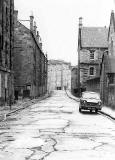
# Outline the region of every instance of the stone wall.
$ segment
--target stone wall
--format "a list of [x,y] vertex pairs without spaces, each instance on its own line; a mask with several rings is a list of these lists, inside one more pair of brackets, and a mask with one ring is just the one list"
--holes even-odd
[[47,89],[47,58],[42,51],[41,46],[40,48],[39,42],[35,33],[36,32],[33,32],[26,27],[16,19],[17,17],[15,15],[15,34],[14,53],[14,76],[15,93],[16,95],[15,96],[29,97],[34,98],[42,95],[46,93]]
[[9,104],[14,101],[14,97],[13,74],[13,49],[14,31],[14,1],[12,0],[3,0],[1,1],[0,2],[0,105]]
[[[86,89],[87,85],[87,80],[97,77],[99,77],[100,73],[100,65],[102,57],[103,51],[105,49],[92,48],[88,48],[90,49],[81,49],[80,52],[80,79],[81,87],[85,87]],[[89,71],[91,66],[92,67],[94,68],[94,75],[90,75]],[[90,54],[93,50],[94,55],[94,59],[90,59]]]

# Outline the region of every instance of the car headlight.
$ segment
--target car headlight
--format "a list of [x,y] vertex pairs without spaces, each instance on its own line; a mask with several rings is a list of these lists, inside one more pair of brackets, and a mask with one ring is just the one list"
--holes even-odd
[[88,102],[84,100],[80,100],[80,102],[83,106],[84,105]]
[[101,106],[103,104],[100,102],[98,102],[98,105]]

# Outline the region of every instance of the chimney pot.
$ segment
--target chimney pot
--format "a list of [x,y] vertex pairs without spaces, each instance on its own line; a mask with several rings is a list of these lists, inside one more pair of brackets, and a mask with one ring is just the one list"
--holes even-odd
[[36,36],[38,44],[39,42],[39,31],[37,31],[37,35]]
[[39,31],[37,31],[37,37],[39,37]]
[[18,10],[14,10],[14,21],[15,25],[18,19]]
[[81,28],[83,24],[82,23],[83,18],[81,17],[79,17],[79,28]]
[[34,20],[34,34],[36,35],[37,28],[36,23]]
[[34,16],[32,14],[30,17],[30,30],[33,31],[33,24]]

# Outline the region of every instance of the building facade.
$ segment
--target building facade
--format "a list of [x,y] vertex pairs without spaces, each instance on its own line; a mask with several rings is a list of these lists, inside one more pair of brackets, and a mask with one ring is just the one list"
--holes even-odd
[[103,54],[102,63],[101,63],[100,82],[100,89],[101,97],[103,104],[110,106],[115,108],[115,21],[114,12],[112,11],[111,13],[109,29],[108,34],[108,51]]
[[71,90],[71,64],[61,60],[49,60],[48,63],[48,91],[50,92],[54,90],[60,90],[67,89]]
[[[80,86],[79,90],[83,90],[82,91],[87,89],[88,91],[89,89],[91,90],[94,88],[90,86],[94,86],[91,84],[94,83],[94,79],[96,78],[95,82],[98,83],[97,77],[98,79],[100,75],[100,65],[102,58],[103,52],[105,52],[108,48],[107,37],[108,33],[108,29],[105,27],[83,27],[82,20],[82,18],[80,18],[79,21],[79,26],[78,43],[78,86]],[[100,89],[99,85],[96,86],[98,86],[98,90]],[[87,82],[87,80],[91,80]],[[93,83],[92,81],[93,79]]]
[[47,91],[47,56],[43,53],[42,48],[41,37],[40,39],[39,32],[37,31],[37,27],[35,21],[34,23],[34,19],[33,15],[31,16],[30,17],[29,24],[30,22],[30,29],[29,29],[20,22],[18,20],[18,11],[15,11],[15,30],[14,52],[14,79],[15,95],[15,99],[17,99],[20,97],[29,97],[33,98],[38,97],[46,93]]
[[13,77],[13,49],[14,31],[14,0],[1,0],[0,3],[0,105],[9,104],[13,103],[14,98],[13,94],[14,96]]

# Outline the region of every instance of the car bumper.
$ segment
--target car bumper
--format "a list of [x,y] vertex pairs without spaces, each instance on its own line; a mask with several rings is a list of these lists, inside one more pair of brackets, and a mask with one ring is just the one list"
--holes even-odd
[[100,110],[101,110],[102,106],[98,106],[100,105],[96,106],[98,105],[94,106],[82,105],[80,105],[80,108],[86,110],[97,110],[95,109]]

